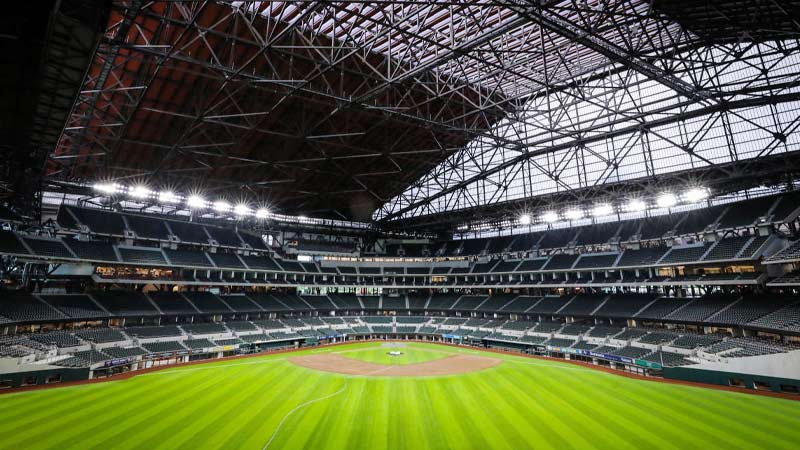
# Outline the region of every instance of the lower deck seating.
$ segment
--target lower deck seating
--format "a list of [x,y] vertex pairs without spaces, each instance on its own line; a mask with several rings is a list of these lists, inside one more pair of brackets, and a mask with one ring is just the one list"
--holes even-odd
[[665,319],[678,321],[697,322],[702,321],[706,319],[735,301],[733,298],[723,295],[713,295],[693,300],[682,308],[665,316]]
[[558,322],[539,322],[533,331],[541,333],[551,333],[556,332],[562,328],[565,324]]
[[215,347],[216,345],[211,341],[207,339],[188,339],[183,341],[183,345],[190,349],[201,349]]
[[127,335],[139,338],[152,338],[167,337],[182,336],[183,332],[176,326],[171,325],[167,326],[151,326],[129,327],[125,328],[124,331]]
[[634,347],[630,346],[626,346],[613,351],[612,354],[619,356],[637,359],[651,352],[650,350],[642,348]]
[[60,348],[65,347],[76,347],[82,345],[82,342],[71,334],[59,331],[56,331],[47,333],[30,335],[30,339],[46,345],[53,345]]
[[674,367],[695,364],[695,363],[687,359],[682,355],[680,354],[662,351],[658,351],[642,356],[640,359],[661,365],[665,367]]
[[579,341],[571,346],[573,347],[571,348],[582,350],[594,350],[594,349],[599,346],[597,344],[593,344],[585,341]]
[[251,322],[247,321],[226,321],[225,326],[232,331],[255,331],[258,329],[256,325]]
[[536,324],[536,322],[528,321],[509,321],[504,324],[500,327],[506,330],[511,330],[524,331],[533,328]]
[[118,330],[110,328],[98,328],[96,329],[88,329],[75,332],[76,335],[85,341],[96,343],[105,343],[125,341],[127,338]]
[[217,334],[224,333],[228,332],[227,328],[222,324],[214,323],[197,323],[193,324],[189,324],[181,325],[181,328],[188,333],[194,335]]
[[510,302],[503,306],[499,311],[506,313],[523,313],[529,310],[536,304],[541,300],[541,297],[523,296],[518,296]]
[[637,341],[641,343],[652,344],[665,344],[670,342],[674,340],[678,337],[678,334],[670,332],[651,332],[637,339]]
[[36,298],[24,291],[12,291],[0,290],[0,296],[2,296],[2,301],[0,301],[0,317],[8,318],[8,322],[42,322],[56,320],[60,320],[67,317],[65,315],[54,308]]
[[232,312],[232,309],[227,305],[216,295],[210,292],[185,292],[184,294],[195,307],[203,313],[210,314],[226,314]]
[[621,333],[614,336],[614,339],[625,340],[634,340],[644,336],[649,332],[643,329],[632,328],[628,328]]
[[106,354],[113,358],[128,358],[147,354],[147,351],[146,351],[140,347],[108,347],[101,350]]
[[141,346],[146,350],[151,353],[158,353],[175,352],[184,351],[188,349],[177,341],[162,341],[160,342],[156,342],[144,344]]
[[556,347],[570,347],[575,341],[574,339],[552,338],[544,342],[545,345]]
[[601,326],[596,326],[586,334],[589,336],[594,337],[608,337],[616,335],[622,332],[625,329],[621,327]]
[[143,294],[138,292],[124,291],[94,291],[89,294],[104,308],[116,316],[152,316],[159,315],[159,313],[147,297]]
[[81,319],[108,317],[110,315],[98,307],[87,295],[80,294],[76,295],[41,295],[40,298],[50,305],[72,318]]
[[692,349],[710,346],[720,342],[724,339],[720,336],[714,335],[682,335],[670,344],[673,347]]
[[522,336],[519,340],[521,342],[532,344],[542,344],[548,339],[545,337],[529,335],[524,335],[526,336]]
[[753,296],[739,300],[717,313],[705,319],[705,322],[744,325],[766,315],[781,309],[788,304],[794,303],[799,300],[795,297],[786,297],[774,295],[766,296],[758,295],[760,296]]

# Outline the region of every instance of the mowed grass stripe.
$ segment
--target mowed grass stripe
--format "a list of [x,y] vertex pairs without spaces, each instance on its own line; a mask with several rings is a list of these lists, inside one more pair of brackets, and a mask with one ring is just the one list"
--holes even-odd
[[[728,422],[728,417],[718,417],[714,414],[710,414],[706,408],[698,407],[697,402],[686,396],[678,390],[671,389],[669,394],[663,393],[658,389],[649,389],[636,383],[631,383],[628,394],[624,397],[626,402],[640,406],[641,411],[659,416],[663,421],[676,424],[681,429],[691,431],[691,435],[707,445],[723,444],[729,447],[738,448],[741,444],[736,437],[725,431],[725,427],[706,427],[705,423],[714,423],[718,421]],[[640,389],[646,389],[648,393],[646,398],[642,398],[639,394],[632,395]],[[745,426],[734,419],[730,424],[736,428]],[[709,392],[710,397],[713,397],[713,392]]]
[[[15,394],[11,405],[0,409],[0,411],[7,411],[10,417],[3,417],[4,420],[0,424],[0,432],[14,434],[19,432],[30,431],[30,427],[36,422],[48,424],[59,418],[64,418],[64,413],[72,411],[82,411],[85,406],[94,404],[99,399],[112,397],[119,393],[129,396],[137,396],[136,386],[131,384],[124,384],[129,381],[113,382],[107,385],[101,384],[93,385],[75,386],[69,389],[73,392],[77,392],[86,388],[95,387],[100,389],[86,389],[82,395],[77,395],[74,400],[70,398],[62,400],[59,395],[60,388],[56,388],[52,391],[46,390]],[[19,403],[17,399],[31,407],[15,409],[12,404]],[[56,394],[51,397],[46,394]],[[4,402],[2,397],[0,402]]]
[[552,370],[545,369],[544,373],[539,374],[532,369],[528,368],[529,375],[534,377],[537,392],[553,396],[560,402],[563,409],[585,427],[597,430],[592,435],[592,439],[602,438],[620,441],[620,443],[639,448],[652,444],[653,440],[668,447],[672,444],[660,441],[658,434],[649,433],[647,437],[626,432],[634,424],[627,419],[636,416],[628,404],[621,403],[616,399],[609,396],[601,399],[604,386],[593,383],[589,379],[584,383],[575,378],[573,383],[564,383],[563,378],[557,378]]
[[[752,422],[758,420],[758,414],[742,414],[742,410],[750,402],[737,400],[735,408],[724,410],[716,410],[715,404],[719,401],[721,392],[708,391],[706,396],[698,396],[696,392],[678,389],[682,386],[674,386],[668,393],[661,389],[647,389],[643,386],[633,383],[631,389],[638,396],[631,396],[630,401],[643,403],[643,395],[653,401],[654,412],[668,416],[668,420],[678,422],[688,429],[694,430],[698,435],[704,433],[718,441],[733,447],[746,446],[750,442],[770,442],[781,441],[780,437],[752,426]],[[777,423],[782,423],[786,426],[792,426],[783,418],[776,418]],[[717,425],[714,427],[706,427],[708,423]],[[744,433],[750,434],[745,440]],[[757,398],[750,398],[751,402]]]
[[471,444],[469,440],[469,434],[473,431],[466,428],[462,422],[458,419],[458,412],[449,404],[449,400],[445,394],[444,387],[447,383],[448,378],[438,378],[422,385],[423,392],[430,400],[432,415],[431,419],[436,421],[442,431],[444,440],[448,448],[457,448],[462,449],[471,448]]
[[[276,432],[275,436],[268,448],[273,449],[298,448],[305,448],[305,442],[310,438],[310,432],[318,426],[324,430],[331,431],[319,425],[323,414],[332,402],[339,400],[340,396],[330,396],[342,389],[347,389],[346,380],[339,378],[332,381],[330,376],[321,376],[313,373],[308,375],[312,379],[308,381],[317,387],[306,398],[296,404],[299,405],[319,399],[324,399],[317,402],[308,404],[300,409],[291,408],[282,415],[271,432],[263,436],[262,448]],[[286,416],[286,420],[280,423]]]
[[367,387],[371,384],[368,379],[348,377],[348,389],[343,398],[336,400],[341,400],[339,412],[336,422],[333,426],[337,433],[330,433],[328,429],[314,429],[315,438],[311,441],[311,445],[320,445],[316,448],[325,448],[342,450],[368,448],[367,440],[370,434],[364,431],[373,429],[365,426],[367,419],[363,415],[365,410],[369,409],[374,399],[370,397]]
[[[659,448],[685,448],[697,445],[697,441],[685,439],[681,428],[670,422],[662,420],[653,414],[654,410],[652,403],[646,407],[628,401],[618,393],[613,393],[606,390],[613,386],[612,380],[603,380],[599,383],[593,383],[591,379],[576,382],[581,388],[569,398],[576,408],[591,416],[600,429],[606,428],[625,441],[634,443],[634,448],[639,448],[655,446]],[[541,388],[547,389],[546,383],[540,381]]]
[[[274,382],[260,385],[261,390],[253,395],[250,407],[239,412],[238,417],[229,421],[228,430],[223,434],[229,436],[229,441],[220,443],[220,448],[261,448],[274,430],[285,413],[293,407],[287,400],[286,392],[307,391],[310,387],[304,373],[298,368],[290,364],[286,364],[274,370]],[[222,436],[216,435],[213,439],[223,441]],[[214,446],[202,446],[207,449]]]
[[562,398],[554,394],[549,390],[540,388],[534,384],[531,388],[525,390],[525,394],[537,404],[541,409],[539,416],[541,425],[545,426],[553,432],[559,435],[564,443],[554,448],[562,448],[565,444],[570,448],[589,448],[593,446],[591,438],[584,433],[575,433],[580,427],[575,424],[587,425],[572,419],[576,411],[570,408],[568,403],[564,402]]
[[[275,398],[277,406],[265,420],[264,424],[257,430],[259,444],[256,448],[261,449],[271,437],[282,420],[296,407],[306,402],[329,395],[341,388],[341,385],[332,386],[327,380],[331,379],[331,376],[312,371],[306,371],[297,367],[293,377],[293,383],[286,389],[282,391],[281,396]],[[279,431],[270,448],[282,448],[281,443],[284,438],[292,432],[292,420],[287,420]]]
[[478,386],[469,382],[475,376],[458,376],[447,378],[453,381],[444,385],[445,394],[452,398],[452,406],[454,410],[459,412],[470,437],[470,443],[475,448],[490,448],[496,445],[500,448],[508,448],[503,432],[498,429],[496,421],[486,414],[485,408],[487,403],[478,390]]
[[[508,372],[508,379],[501,376],[490,377],[489,380],[496,385],[500,396],[505,396],[513,409],[519,414],[525,414],[528,418],[527,422],[530,429],[538,433],[541,443],[538,447],[543,448],[562,449],[573,448],[573,442],[566,437],[556,426],[551,417],[553,411],[542,404],[542,399],[532,390],[528,388],[527,383],[520,384],[514,373]],[[496,370],[502,373],[501,369]]]
[[[593,443],[605,447],[609,445],[619,448],[641,448],[631,444],[628,436],[618,434],[614,429],[599,421],[592,413],[592,411],[583,411],[577,406],[576,399],[576,392],[563,391],[552,393],[558,398],[563,400],[563,404],[570,406],[567,412],[570,417],[570,423],[585,421],[589,424],[593,425],[597,431],[591,437]],[[505,384],[520,385],[519,373],[507,373],[502,378]],[[570,435],[566,436],[561,436],[564,441],[570,441],[572,434],[582,431],[571,427]],[[529,391],[529,394],[536,395],[540,395],[538,388],[534,391]],[[539,417],[540,423],[550,419],[548,417]],[[532,426],[538,426],[535,422]]]
[[[515,419],[510,420],[503,416],[503,412],[494,410],[497,404],[504,401],[503,397],[507,394],[496,388],[495,384],[489,385],[482,382],[484,376],[472,374],[472,375],[458,378],[463,392],[462,396],[465,403],[469,402],[465,407],[475,415],[476,430],[482,430],[487,427],[490,431],[486,438],[496,447],[504,449],[513,450],[521,447],[525,440],[523,435],[518,432],[519,421]],[[490,378],[503,377],[499,368],[495,368],[496,374]]]
[[[319,448],[333,443],[331,434],[326,431],[335,429],[339,414],[343,411],[341,407],[346,402],[347,396],[352,388],[350,380],[335,379],[332,377],[327,377],[326,383],[333,385],[338,384],[339,388],[331,394],[326,394],[332,396],[308,406],[308,410],[304,412],[298,412],[299,416],[293,417],[287,420],[297,420],[296,430],[302,433],[304,427],[311,421],[311,426],[307,429],[302,441],[304,446],[308,448]],[[340,389],[344,389],[341,394],[334,394]],[[318,412],[312,416],[311,408]],[[269,448],[280,448],[278,447],[273,447],[275,440]],[[314,424],[314,417],[318,418]],[[301,442],[297,442],[298,447]],[[332,438],[335,439],[335,433]]]
[[272,370],[268,377],[263,377],[254,383],[254,390],[241,402],[226,415],[217,415],[211,426],[217,429],[209,429],[209,436],[204,438],[202,434],[197,434],[194,440],[189,440],[188,444],[193,445],[197,448],[231,448],[232,444],[236,443],[233,448],[241,447],[240,441],[248,436],[243,434],[241,430],[250,430],[264,424],[264,420],[273,409],[276,403],[282,403],[280,391],[292,385],[288,382],[296,369],[288,364]]
[[[110,410],[103,417],[99,425],[94,429],[86,430],[85,437],[87,443],[91,442],[91,446],[85,446],[81,448],[107,448],[112,447],[122,449],[139,447],[149,434],[160,425],[169,424],[173,427],[180,425],[174,420],[175,414],[185,408],[193,408],[193,400],[203,398],[202,394],[208,390],[216,387],[216,380],[211,376],[204,374],[193,377],[191,381],[183,380],[178,383],[172,382],[170,388],[151,392],[151,396],[143,396],[129,403],[127,410]],[[64,442],[60,442],[52,448],[63,448]],[[136,436],[136,439],[128,439],[129,436]],[[145,385],[146,381],[136,380]]]
[[[265,382],[280,374],[280,372],[263,367],[248,369],[241,369],[246,372],[238,374],[242,378],[235,383],[225,382],[231,376],[222,376],[218,373],[212,372],[202,374],[204,378],[212,379],[214,388],[208,395],[202,396],[202,400],[193,403],[172,413],[167,420],[162,421],[159,425],[150,429],[137,439],[141,448],[153,448],[159,445],[168,448],[196,448],[214,437],[222,423],[222,419],[229,419],[229,415],[245,404],[249,402],[251,395],[265,386]],[[192,442],[197,440],[202,435],[203,442]]]
[[[319,398],[334,392],[327,383],[319,381],[332,378],[328,375],[305,371],[293,365],[289,374],[290,382],[275,389],[274,394],[268,401],[271,406],[260,418],[262,422],[251,430],[253,439],[248,448],[261,449],[276,431],[283,418],[299,405],[314,399]],[[272,445],[276,444],[286,430],[285,425],[277,433]]]
[[[86,396],[76,403],[64,402],[54,402],[51,407],[49,401],[45,404],[41,398],[37,399],[39,406],[49,412],[39,416],[29,415],[8,431],[2,430],[4,436],[10,436],[3,439],[2,444],[4,448],[24,448],[36,444],[41,448],[48,448],[49,442],[66,439],[73,435],[77,436],[92,428],[98,419],[103,416],[101,412],[125,414],[131,400],[140,399],[151,390],[146,385],[127,384],[123,382],[115,385],[110,390],[97,390]],[[182,386],[171,386],[176,392],[182,389]],[[170,387],[169,383],[165,382],[157,386]]]
[[481,377],[480,382],[488,386],[486,394],[489,400],[485,405],[489,418],[504,420],[509,426],[504,427],[506,440],[510,440],[513,449],[528,447],[531,442],[537,442],[543,449],[545,445],[553,447],[550,440],[554,437],[547,433],[542,433],[536,416],[528,413],[525,408],[519,408],[517,403],[520,399],[514,395],[515,386],[509,377],[509,372],[498,368],[492,377],[486,378]]

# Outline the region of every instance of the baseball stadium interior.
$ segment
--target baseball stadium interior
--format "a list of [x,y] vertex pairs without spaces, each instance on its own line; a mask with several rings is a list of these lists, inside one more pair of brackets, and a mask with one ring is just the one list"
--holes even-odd
[[[376,348],[399,377],[424,391],[428,378],[488,376],[481,383],[497,386],[490,374],[524,362],[587,371],[572,382],[568,371],[551,375],[560,382],[592,387],[593,377],[623,379],[649,400],[662,385],[710,396],[724,389],[745,407],[726,406],[746,424],[751,402],[776,401],[775,415],[800,397],[800,113],[800,1],[491,0],[469,1],[236,1],[44,0],[16,5],[0,20],[3,55],[0,149],[0,404],[28,398],[40,405],[80,404],[80,397],[46,397],[64,391],[167,380],[149,375],[277,360],[301,374],[328,371],[330,391],[312,392],[242,441],[166,440],[146,448],[570,448],[553,441],[535,441],[526,425],[515,424],[519,441],[479,435],[465,441],[433,440],[433,432],[401,428],[414,436],[386,442],[346,440],[343,424],[314,434],[310,430],[355,396],[352,383],[393,378],[346,362],[346,348]],[[110,448],[125,439],[111,430],[97,436],[31,425],[31,438],[2,438],[13,429],[0,424],[0,448]],[[771,442],[719,424],[706,428],[733,435],[704,444],[703,448],[790,448],[799,426],[777,426]],[[628,434],[605,441],[572,442],[573,448],[625,448],[634,434],[650,440],[644,417]],[[656,448],[690,448],[668,437],[649,441]],[[800,424],[797,408],[778,419]],[[397,419],[384,427],[410,427],[410,419]],[[503,434],[505,420],[496,414],[490,421]],[[315,363],[311,351],[334,352]],[[438,360],[435,352],[466,351]],[[316,420],[311,411],[330,409]]]

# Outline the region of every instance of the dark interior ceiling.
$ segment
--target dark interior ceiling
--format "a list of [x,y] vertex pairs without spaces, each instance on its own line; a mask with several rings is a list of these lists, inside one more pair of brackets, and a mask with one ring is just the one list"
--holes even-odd
[[112,10],[106,34],[92,61],[78,103],[47,166],[47,177],[76,181],[109,178],[213,195],[265,203],[284,213],[368,221],[373,210],[469,140],[468,133],[432,128],[419,118],[486,128],[507,113],[508,103],[499,93],[423,74],[418,78],[388,82],[378,74],[398,63],[375,52],[344,46],[321,34],[290,24],[304,19],[300,13],[271,20],[255,10],[246,14],[219,3],[160,3],[140,5],[135,2]]
[[100,34],[104,29],[109,10],[104,0],[44,0],[29,2],[11,2],[4,6],[4,12],[0,16],[0,42],[3,50],[0,54],[0,140],[0,199],[7,201],[18,210],[33,217],[37,216],[36,197],[40,193],[42,169],[45,159],[55,147],[82,81]]
[[[504,68],[483,62],[502,53],[491,47],[505,32],[523,30],[535,17],[519,12],[519,2],[485,2],[482,7],[500,12],[486,20],[509,20],[496,28],[480,22],[488,31],[458,46],[442,47],[418,30],[382,28],[378,30],[417,52],[423,43],[436,51],[433,60],[391,58],[377,35],[371,42],[349,35],[355,29],[385,26],[379,16],[393,1],[360,10],[328,2],[295,2],[304,8],[289,8],[281,2],[246,2],[247,8],[237,9],[212,1],[167,2],[64,0],[60,2],[31,2],[13,5],[1,19],[4,51],[2,122],[4,163],[1,188],[7,197],[23,205],[34,204],[41,174],[46,180],[88,182],[111,178],[127,183],[145,182],[154,188],[166,187],[270,204],[282,213],[365,220],[379,206],[520,105],[531,92],[512,94],[498,88],[508,76],[549,91],[586,76],[598,76],[602,50],[561,32],[556,39],[541,33],[552,53],[538,54],[523,67]],[[655,1],[652,6],[707,42],[769,39],[798,36],[798,1],[681,1]],[[537,81],[528,75],[542,66],[556,66],[570,60],[584,63],[582,72],[569,67],[555,83]],[[452,65],[462,65],[465,54],[469,63],[492,71],[492,84],[456,76]],[[471,5],[442,4],[443,9],[469,17]],[[476,214],[503,214],[508,204],[474,209]],[[560,2],[546,2],[535,7],[561,8]],[[353,26],[348,32],[337,31],[344,22]],[[453,20],[447,14],[435,20]],[[465,74],[471,67],[457,67]]]

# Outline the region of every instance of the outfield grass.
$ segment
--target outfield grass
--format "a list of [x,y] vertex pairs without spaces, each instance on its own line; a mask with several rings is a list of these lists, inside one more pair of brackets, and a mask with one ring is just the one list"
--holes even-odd
[[[794,401],[630,379],[563,363],[499,355],[506,362],[485,371],[443,377],[397,378],[350,376],[317,372],[291,365],[282,354],[163,370],[125,380],[5,395],[0,395],[0,449],[265,449],[342,449],[573,449],[796,449],[800,440],[800,403]],[[388,350],[376,342],[313,350],[309,352],[359,350],[342,356],[376,359]],[[401,351],[419,358],[443,356],[442,351],[460,351],[449,347],[413,344]]]

